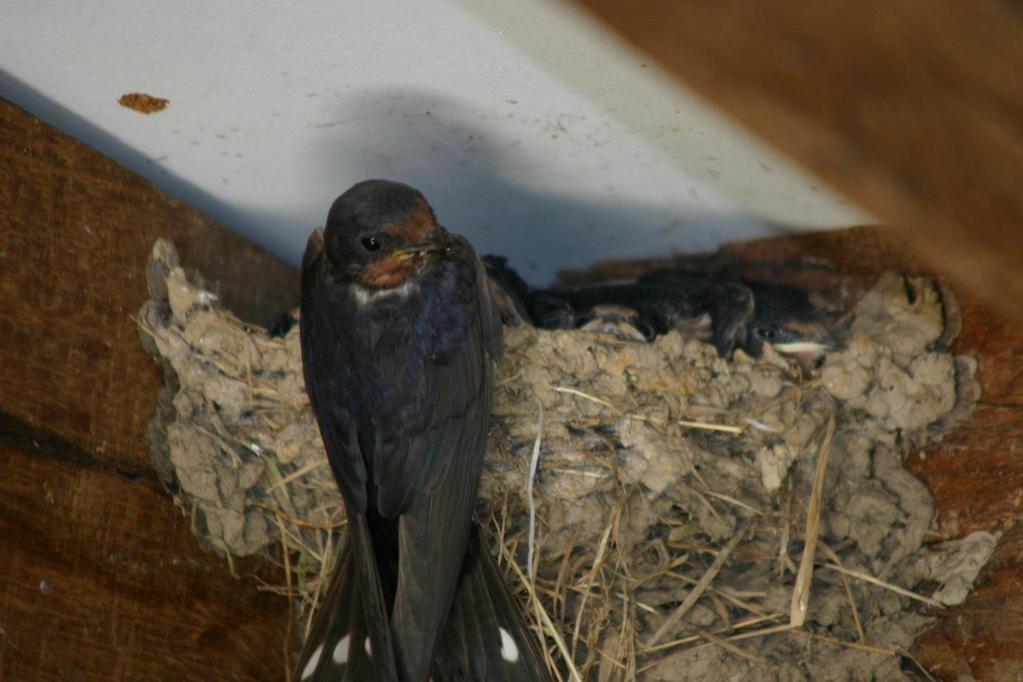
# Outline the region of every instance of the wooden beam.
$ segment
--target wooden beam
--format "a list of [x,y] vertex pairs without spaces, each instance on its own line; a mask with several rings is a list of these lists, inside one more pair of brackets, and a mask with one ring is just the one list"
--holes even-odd
[[274,580],[261,561],[238,562],[243,580],[232,579],[223,558],[199,550],[187,518],[151,476],[130,479],[114,470],[51,459],[31,448],[24,450],[0,441],[0,461],[4,474],[0,487],[0,533],[4,539],[0,570],[0,676],[4,680],[136,680],[283,679],[288,608],[282,597],[259,592],[252,573]]
[[172,239],[187,264],[218,280],[221,294],[233,310],[252,320],[267,320],[296,303],[298,280],[296,270],[187,206],[169,198],[146,181],[5,101],[0,100],[0,471],[0,680],[39,680],[284,679],[289,610],[285,599],[259,592],[256,577],[284,582],[264,560],[239,561],[235,565],[241,580],[232,576],[225,559],[199,549],[186,512],[176,508],[151,467],[145,437],[163,379],[159,365],[142,350],[133,318],[146,298],[145,264],[156,237]]
[[784,2],[752,2],[748,0],[576,0],[704,96],[837,189],[891,225],[907,229],[917,250],[940,270],[950,274],[996,306],[1016,316],[1023,315],[1023,190],[1023,12],[1011,0],[853,2],[849,0],[791,0]]
[[145,265],[157,237],[174,241],[184,262],[215,281],[228,307],[247,319],[269,320],[298,301],[298,277],[294,268],[185,204],[169,198],[149,182],[7,102],[0,100],[0,388],[0,410],[39,428],[53,431],[76,445],[128,466],[145,466],[149,459],[143,440],[162,378],[158,365],[141,348],[133,318],[147,297]]

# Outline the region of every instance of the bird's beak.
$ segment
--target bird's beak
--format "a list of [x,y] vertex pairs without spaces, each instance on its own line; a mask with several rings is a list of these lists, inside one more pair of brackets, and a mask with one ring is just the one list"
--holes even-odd
[[792,341],[790,342],[780,342],[771,344],[774,349],[780,353],[785,354],[818,353],[823,353],[832,349],[827,344],[815,341]]
[[446,249],[446,245],[440,235],[436,235],[421,243],[404,249],[397,250],[391,254],[390,258],[399,262],[418,257],[428,254],[442,252]]

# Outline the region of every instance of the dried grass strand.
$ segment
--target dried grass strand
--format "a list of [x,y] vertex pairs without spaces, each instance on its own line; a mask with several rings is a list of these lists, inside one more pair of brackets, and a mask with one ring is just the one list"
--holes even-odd
[[654,646],[689,610],[714,580],[729,557],[743,540],[755,521],[752,517],[744,522],[718,554],[714,561],[683,601],[658,629],[645,643],[646,649]]
[[827,399],[828,415],[823,437],[820,441],[813,483],[807,511],[806,529],[804,536],[804,548],[797,573],[790,606],[790,622],[793,626],[800,627],[804,624],[807,617],[816,549],[819,537],[823,495],[826,474],[836,422],[834,404],[829,394],[824,393]]
[[532,451],[526,486],[526,494],[528,506],[528,533],[527,556],[527,568],[531,580],[535,582],[536,570],[536,565],[534,560],[536,528],[536,507],[533,493],[534,481],[536,475],[541,448],[544,423],[544,413],[542,403],[537,399],[538,412],[537,431]]
[[521,570],[514,559],[508,552],[507,547],[501,546],[501,552],[506,562],[526,589],[532,603],[547,633],[554,641],[561,655],[573,682],[582,682],[582,678],[577,670],[571,657],[567,645],[539,600],[536,594],[535,586]]
[[715,645],[737,656],[759,665],[766,665],[767,661],[766,659],[745,650],[736,644],[722,637],[711,632],[701,632],[700,635],[710,643]]
[[885,581],[866,573],[831,563],[825,563],[821,566],[877,586],[893,592],[900,595],[923,603],[936,608],[944,609],[945,605],[938,601],[920,594]]

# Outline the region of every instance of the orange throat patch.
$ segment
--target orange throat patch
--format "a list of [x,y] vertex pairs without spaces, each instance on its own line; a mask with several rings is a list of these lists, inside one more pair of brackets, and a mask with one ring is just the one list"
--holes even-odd
[[374,262],[363,268],[355,278],[360,285],[377,289],[388,289],[397,287],[405,283],[411,276],[428,262],[429,254],[425,253],[405,254],[396,253]]

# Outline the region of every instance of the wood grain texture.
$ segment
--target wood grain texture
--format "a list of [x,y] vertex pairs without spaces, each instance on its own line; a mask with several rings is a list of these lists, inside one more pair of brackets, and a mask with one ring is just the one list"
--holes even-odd
[[298,279],[294,269],[188,207],[165,196],[150,183],[0,99],[0,471],[0,535],[0,680],[283,680],[288,608],[286,600],[258,592],[254,573],[279,583],[283,579],[262,561],[236,563],[240,579],[232,577],[224,559],[199,549],[185,514],[158,485],[143,438],[163,379],[157,363],[142,350],[133,318],[146,297],[145,262],[157,236],[173,240],[185,263],[216,279],[226,303],[248,319],[267,320],[296,302]]
[[229,577],[223,558],[199,551],[187,518],[152,478],[127,479],[114,471],[70,465],[0,443],[0,465],[4,470],[0,499],[0,529],[5,544],[0,563],[0,680],[282,680],[288,607],[282,598],[258,592],[253,570],[271,577],[259,561],[239,562],[241,581]]
[[933,629],[918,642],[914,654],[935,675],[950,682],[954,682],[965,674],[981,682],[1014,682],[1023,678],[1023,659],[1019,644],[1023,639],[1023,591],[1023,527],[1014,527],[1004,533],[992,558],[981,574],[968,600],[963,606],[948,610]]
[[169,198],[145,180],[0,99],[0,302],[0,410],[27,422],[51,430],[82,447],[129,466],[143,466],[148,457],[142,440],[152,409],[137,402],[152,399],[162,380],[158,365],[140,347],[133,318],[146,298],[145,263],[157,237],[172,239],[184,262],[217,281],[226,304],[243,318],[266,321],[298,301],[298,279],[295,269],[182,203]]
[[887,223],[908,230],[916,249],[934,265],[1018,320],[1023,316],[1023,276],[1018,268],[1023,258],[1023,114],[1023,10],[1012,0],[853,2],[849,0],[792,0],[785,2],[670,0],[575,0],[720,108]]

